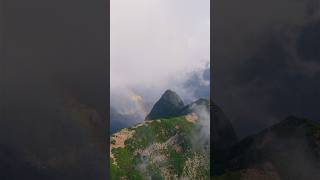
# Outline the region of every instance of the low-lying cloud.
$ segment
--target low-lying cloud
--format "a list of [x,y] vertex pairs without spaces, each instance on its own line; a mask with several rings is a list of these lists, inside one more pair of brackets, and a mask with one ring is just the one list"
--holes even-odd
[[[209,90],[209,85],[208,74],[202,75],[205,70],[209,69],[210,49],[210,0],[195,1],[189,0],[155,0],[151,1],[141,0],[134,1],[126,0],[111,0],[110,48],[110,66],[111,107],[115,110],[122,112],[136,114],[136,118],[144,116],[150,110],[153,105],[167,89],[171,89],[177,92],[186,102],[190,102],[196,98],[200,94],[208,94]],[[200,86],[206,90],[199,90]]]

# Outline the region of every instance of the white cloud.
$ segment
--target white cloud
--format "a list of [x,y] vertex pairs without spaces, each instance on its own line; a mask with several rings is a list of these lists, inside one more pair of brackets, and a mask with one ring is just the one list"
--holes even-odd
[[208,23],[210,19],[210,0],[115,0],[111,0],[111,39],[110,43],[111,49],[110,75],[111,79],[111,92],[121,87],[131,87],[135,86],[146,87],[164,87],[170,85],[170,80],[175,79],[183,78],[184,73],[191,71],[198,68],[210,60],[210,24]]

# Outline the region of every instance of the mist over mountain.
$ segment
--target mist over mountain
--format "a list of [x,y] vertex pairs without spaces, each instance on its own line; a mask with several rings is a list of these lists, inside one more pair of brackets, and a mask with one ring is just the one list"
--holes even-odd
[[183,87],[192,92],[193,96],[196,97],[209,98],[210,92],[210,69],[209,64],[208,64],[204,66],[204,68],[200,71],[195,71],[189,74],[189,76],[187,80],[183,83]]
[[111,179],[114,180],[121,178],[138,179],[173,179],[181,178],[184,179],[209,179],[210,133],[210,126],[209,103],[209,99],[199,99],[185,106],[184,103],[178,94],[171,90],[166,90],[161,96],[159,100],[155,102],[150,112],[142,122],[136,124],[119,130],[110,136],[110,153]]
[[[174,147],[177,154],[185,152],[191,153],[195,152],[196,147],[202,148],[202,154],[197,160],[193,159],[193,161],[205,162],[201,156],[209,158],[208,149],[212,149],[213,154],[210,154],[213,160],[213,172],[214,178],[221,180],[245,180],[249,179],[256,180],[260,179],[273,180],[302,180],[306,179],[317,180],[320,176],[319,172],[320,168],[320,144],[319,140],[320,134],[320,124],[311,120],[299,118],[291,116],[257,133],[239,140],[234,130],[233,125],[221,108],[215,104],[210,105],[208,100],[201,98],[189,104],[185,105],[177,93],[171,90],[167,90],[154,105],[148,116],[154,118],[148,118],[143,122],[115,132],[110,138],[115,144],[112,145],[112,154],[113,178],[121,176],[127,176],[132,173],[138,176],[157,177],[161,177],[168,173],[167,177],[175,174],[179,177],[192,177],[196,178],[200,176],[198,167],[189,174],[185,171],[191,167],[187,159],[180,161],[172,156],[161,156],[162,151],[159,147],[169,148],[169,145]],[[124,158],[120,157],[122,148],[126,149],[127,146],[134,149],[128,157]],[[187,122],[195,123],[194,130],[186,132]],[[213,139],[209,148],[210,124],[213,126]],[[121,145],[120,137],[126,137],[126,143]],[[176,111],[168,113],[165,110],[170,107]],[[125,162],[131,164],[129,169],[124,168]],[[194,138],[188,139],[185,133],[189,133]],[[132,158],[136,160],[128,162],[126,162],[126,158]],[[194,112],[199,120],[192,119]],[[173,167],[174,171],[169,171],[166,167]],[[208,167],[208,164],[201,164],[202,168]],[[211,105],[211,117],[209,116],[209,108]],[[146,167],[153,169],[153,171],[145,170]],[[185,167],[178,166],[179,163]],[[159,141],[161,145],[156,145]],[[139,152],[137,157],[135,152]],[[164,133],[168,135],[163,137]],[[122,170],[118,169],[120,166]]]
[[138,113],[140,112],[133,112],[129,114],[125,114],[118,112],[115,108],[111,108],[110,111],[110,133],[113,133],[123,128],[132,126],[133,125],[142,121],[140,120],[144,118],[145,117]]
[[[109,2],[111,6],[110,29],[110,94],[111,100],[110,104],[114,110],[121,114],[131,114],[129,112],[145,117],[150,111],[155,102],[161,97],[158,96],[168,89],[172,89],[180,95],[182,100],[186,103],[190,103],[201,97],[207,98],[209,94],[209,74],[208,74],[210,54],[210,19],[209,0],[198,1],[180,0],[173,1],[169,0],[156,0],[150,1],[138,0],[134,2],[130,0],[113,0]],[[133,100],[132,95],[141,97],[140,106]],[[180,3],[184,4],[183,8]],[[139,121],[134,118],[134,121]]]
[[156,101],[157,101],[162,97],[158,96],[168,89],[172,89],[179,94],[179,98],[184,102],[188,104],[194,101],[198,98],[209,98],[210,88],[210,79],[209,75],[210,69],[209,64],[206,64],[199,68],[185,74],[184,78],[177,78],[179,79],[172,78],[172,81],[165,85],[159,84],[161,85],[141,86],[136,86],[119,88],[111,89],[111,93],[110,96],[111,100],[110,104],[111,108],[110,110],[111,114],[110,119],[111,130],[127,127],[144,119],[148,114]]

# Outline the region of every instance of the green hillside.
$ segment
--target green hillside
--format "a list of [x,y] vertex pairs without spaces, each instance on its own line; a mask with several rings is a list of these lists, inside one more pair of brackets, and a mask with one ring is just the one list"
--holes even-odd
[[184,178],[198,180],[196,179],[202,180],[209,179],[209,168],[208,147],[196,142],[194,142],[194,137],[200,131],[197,125],[198,118],[195,113],[186,116],[182,116],[146,121],[133,127],[124,129],[121,130],[110,137],[111,146],[110,147],[110,165],[111,169],[110,176],[111,180],[128,179],[132,180],[149,179],[182,179]]

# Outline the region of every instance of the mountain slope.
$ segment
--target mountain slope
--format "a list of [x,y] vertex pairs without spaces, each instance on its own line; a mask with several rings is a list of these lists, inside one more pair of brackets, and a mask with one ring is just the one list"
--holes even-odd
[[[205,111],[210,112],[210,104],[208,100],[201,98],[192,103],[185,106],[182,104],[184,104],[180,97],[174,92],[170,90],[167,90],[156,103],[149,114],[145,119],[152,119],[163,118],[181,115],[186,115],[190,113],[204,110]],[[233,127],[230,121],[226,116],[222,110],[215,104],[211,102],[211,117],[210,117],[213,128],[213,144],[216,149],[223,149],[232,145],[237,142],[237,137]],[[203,114],[198,112],[198,116],[199,115]]]
[[211,110],[212,115],[210,119],[210,102],[206,99],[201,98],[185,106],[179,95],[171,90],[167,90],[155,104],[143,123],[127,128],[122,129],[110,136],[110,155],[111,179],[205,179],[209,179],[210,143],[210,122],[214,125],[214,134],[213,143],[214,147],[220,150],[229,147],[237,142],[237,138],[231,123],[227,118],[223,112],[217,105],[213,104]]
[[193,112],[199,110],[197,109],[202,109],[208,112],[210,112],[210,105],[208,100],[206,99],[201,98],[185,106],[181,109],[180,114],[184,114],[185,115]]
[[146,121],[128,129],[124,129],[112,135],[110,140],[111,142],[110,153],[111,161],[111,179],[167,179],[174,179],[186,177],[190,179],[209,179],[209,164],[207,156],[205,152],[205,147],[198,146],[195,149],[193,139],[194,133],[197,133],[196,124],[197,119],[189,116],[181,116],[150,121]]
[[222,151],[217,151],[214,157],[214,170],[217,177],[225,180],[230,179],[231,175],[229,174],[238,174],[237,179],[251,179],[247,177],[257,177],[253,179],[272,179],[295,180],[301,180],[308,179],[313,180],[320,179],[320,125],[317,123],[309,120],[292,117],[289,117],[284,120],[274,125],[255,135],[248,137],[231,147]]
[[155,104],[145,121],[129,128],[124,128],[110,136],[110,155],[111,179],[192,179],[209,179],[209,142],[202,139],[209,139],[209,137],[204,137],[202,130],[201,123],[205,120],[209,121],[209,118],[205,119],[201,112],[200,114],[200,108],[204,113],[209,114],[209,101],[201,99],[189,105],[185,106],[180,97],[174,91],[167,90]]

